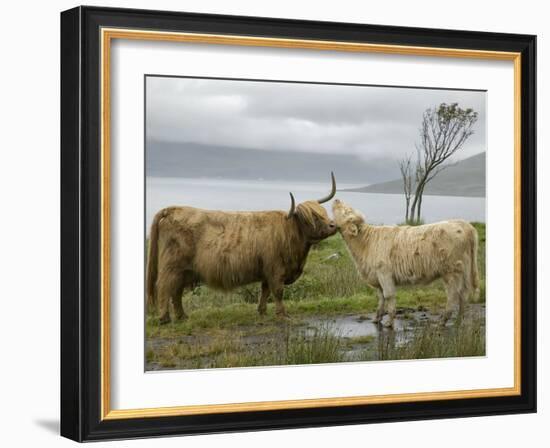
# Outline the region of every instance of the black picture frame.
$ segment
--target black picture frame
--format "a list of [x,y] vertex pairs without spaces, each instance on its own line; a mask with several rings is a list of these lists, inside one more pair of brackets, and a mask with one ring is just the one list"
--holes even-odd
[[[61,351],[61,435],[79,441],[290,428],[535,412],[536,408],[536,63],[536,36],[526,35],[325,22],[92,7],[78,7],[61,13]],[[521,395],[511,396],[277,410],[101,420],[101,258],[100,247],[101,235],[100,70],[100,31],[102,27],[299,39],[512,52],[521,53],[521,361]]]

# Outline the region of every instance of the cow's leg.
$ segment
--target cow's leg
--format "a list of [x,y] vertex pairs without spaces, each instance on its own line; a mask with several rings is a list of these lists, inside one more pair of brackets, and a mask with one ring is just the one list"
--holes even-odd
[[183,283],[179,289],[180,290],[175,290],[174,293],[170,298],[171,298],[172,307],[174,315],[174,320],[183,320],[187,319],[187,316],[183,309],[182,302],[182,296],[184,288]]
[[387,327],[389,327],[393,328],[395,316],[396,314],[396,297],[395,288],[393,294],[389,296],[386,300],[387,300],[387,312],[389,316],[389,318],[386,324]]
[[441,317],[440,323],[443,327],[451,316],[453,312],[460,306],[460,280],[459,276],[455,274],[447,275],[443,280],[444,280],[447,296],[446,308]]
[[458,312],[457,319],[458,323],[461,323],[464,317],[465,305],[470,292],[462,276],[460,283],[459,288],[457,292],[458,298]]
[[175,320],[184,320],[188,317],[184,311],[182,304],[182,299],[183,293],[186,288],[189,289],[193,286],[193,282],[194,276],[192,271],[186,271],[182,273],[180,285],[178,290],[174,290],[174,293],[171,297],[171,302]]
[[261,285],[261,291],[259,297],[258,308],[258,312],[261,316],[266,314],[267,306],[267,302],[270,292],[269,286],[268,286],[267,282],[263,281]]
[[276,315],[280,317],[288,317],[286,310],[283,303],[283,298],[284,286],[282,282],[280,284],[274,285],[270,288],[275,301]]
[[388,327],[393,327],[395,317],[396,313],[396,288],[391,274],[380,273],[378,277],[378,280],[383,292],[384,300],[386,304],[386,310],[388,314],[388,320],[385,325]]
[[[159,315],[160,323],[163,324],[170,322],[170,312],[169,308],[171,302],[177,318],[178,308],[183,314],[183,309],[181,303],[181,296],[183,285],[183,278],[181,272],[170,270],[172,271],[160,273],[157,284],[159,307]],[[179,305],[175,304],[179,301]]]
[[374,317],[373,322],[378,324],[382,321],[384,313],[384,308],[385,302],[383,290],[381,288],[377,288],[376,290],[378,298],[378,305],[375,318]]

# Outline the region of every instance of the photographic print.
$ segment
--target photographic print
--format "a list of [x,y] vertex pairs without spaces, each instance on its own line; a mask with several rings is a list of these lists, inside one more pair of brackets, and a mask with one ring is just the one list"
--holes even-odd
[[536,412],[536,36],[452,30],[87,7],[77,7],[61,13],[61,435],[77,441],[150,437]]
[[485,356],[486,130],[486,91],[473,90],[163,76],[147,75],[145,79],[145,230],[146,270],[145,370],[204,369],[471,357]]

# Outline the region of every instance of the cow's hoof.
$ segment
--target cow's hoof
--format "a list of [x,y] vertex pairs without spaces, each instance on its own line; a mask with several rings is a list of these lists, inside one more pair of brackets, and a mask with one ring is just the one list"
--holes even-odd
[[159,323],[160,325],[164,325],[170,323],[171,321],[170,317],[168,316],[164,316],[159,319]]
[[266,308],[258,308],[258,314],[261,316],[265,316],[266,314]]
[[276,312],[276,316],[278,319],[285,320],[289,320],[290,318],[289,314],[285,311],[281,311],[283,312]]
[[385,328],[392,329],[394,328],[394,323],[393,321],[389,321],[387,322],[383,325]]
[[175,319],[177,321],[184,321],[188,319],[188,316],[185,314],[181,314],[183,315],[176,316]]

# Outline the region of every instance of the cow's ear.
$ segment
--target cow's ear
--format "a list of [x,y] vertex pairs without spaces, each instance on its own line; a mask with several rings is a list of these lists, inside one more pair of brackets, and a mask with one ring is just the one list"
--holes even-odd
[[346,233],[350,235],[355,237],[358,233],[358,229],[357,225],[353,223],[346,227]]

